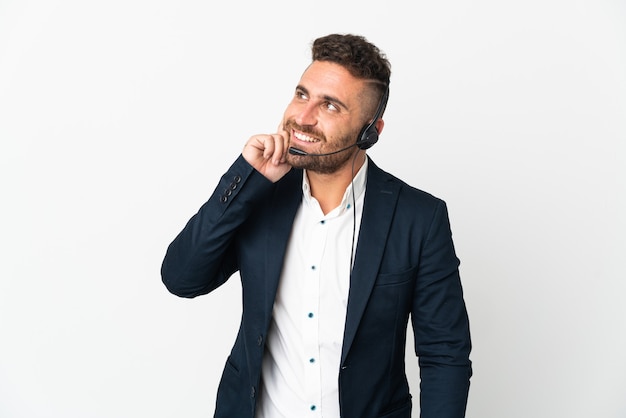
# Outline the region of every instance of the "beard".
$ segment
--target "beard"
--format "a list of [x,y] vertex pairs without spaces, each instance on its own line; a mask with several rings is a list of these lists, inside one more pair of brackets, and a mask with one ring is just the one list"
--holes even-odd
[[331,174],[348,164],[355,152],[350,146],[356,144],[356,139],[357,133],[345,135],[335,140],[331,149],[327,148],[328,143],[323,132],[318,131],[310,127],[298,125],[294,120],[290,119],[285,122],[284,126],[285,130],[291,134],[292,129],[320,139],[321,146],[317,149],[310,152],[316,154],[331,153],[342,149],[348,147],[345,151],[341,151],[334,154],[320,156],[314,155],[294,155],[287,152],[287,163],[295,168],[304,169],[322,174]]

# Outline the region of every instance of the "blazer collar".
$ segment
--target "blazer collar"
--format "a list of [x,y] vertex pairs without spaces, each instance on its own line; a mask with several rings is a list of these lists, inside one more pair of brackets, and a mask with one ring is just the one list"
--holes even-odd
[[265,305],[263,310],[265,314],[265,323],[269,326],[278,285],[294,218],[302,201],[302,170],[293,169],[277,182],[273,193],[270,218],[268,222],[267,245],[265,249]]
[[393,177],[386,173],[375,165],[370,158],[368,170],[364,206],[354,265],[351,276],[341,361],[341,365],[343,365],[351,346],[374,285],[382,259],[385,246],[383,245],[387,240],[394,211],[397,203],[401,182],[393,181]]

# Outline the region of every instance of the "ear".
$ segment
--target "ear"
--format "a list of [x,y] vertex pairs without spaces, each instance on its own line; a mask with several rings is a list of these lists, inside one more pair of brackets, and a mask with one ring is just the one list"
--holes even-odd
[[384,120],[382,119],[378,119],[376,123],[375,122],[375,127],[379,135],[382,133],[384,126]]

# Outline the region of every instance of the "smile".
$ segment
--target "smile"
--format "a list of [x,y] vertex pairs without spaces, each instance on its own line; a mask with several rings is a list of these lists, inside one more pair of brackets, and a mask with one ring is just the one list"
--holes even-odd
[[319,140],[304,134],[300,132],[293,131],[293,134],[295,138],[302,141],[311,143],[318,142],[319,142]]

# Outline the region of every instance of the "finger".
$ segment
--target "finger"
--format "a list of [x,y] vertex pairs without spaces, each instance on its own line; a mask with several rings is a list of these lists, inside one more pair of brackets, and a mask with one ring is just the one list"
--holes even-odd
[[281,161],[284,162],[286,161],[286,154],[287,156],[290,141],[290,137],[289,133],[285,130],[284,129],[280,131],[279,131],[278,135],[280,136],[280,140],[282,141],[281,157]]
[[276,165],[280,164],[283,160],[285,145],[283,135],[279,134],[272,134],[270,142],[272,143],[272,147],[271,158],[272,163]]
[[275,143],[274,139],[272,135],[264,135],[260,136],[259,140],[263,148],[263,155],[264,159],[268,160],[272,158],[275,152]]

